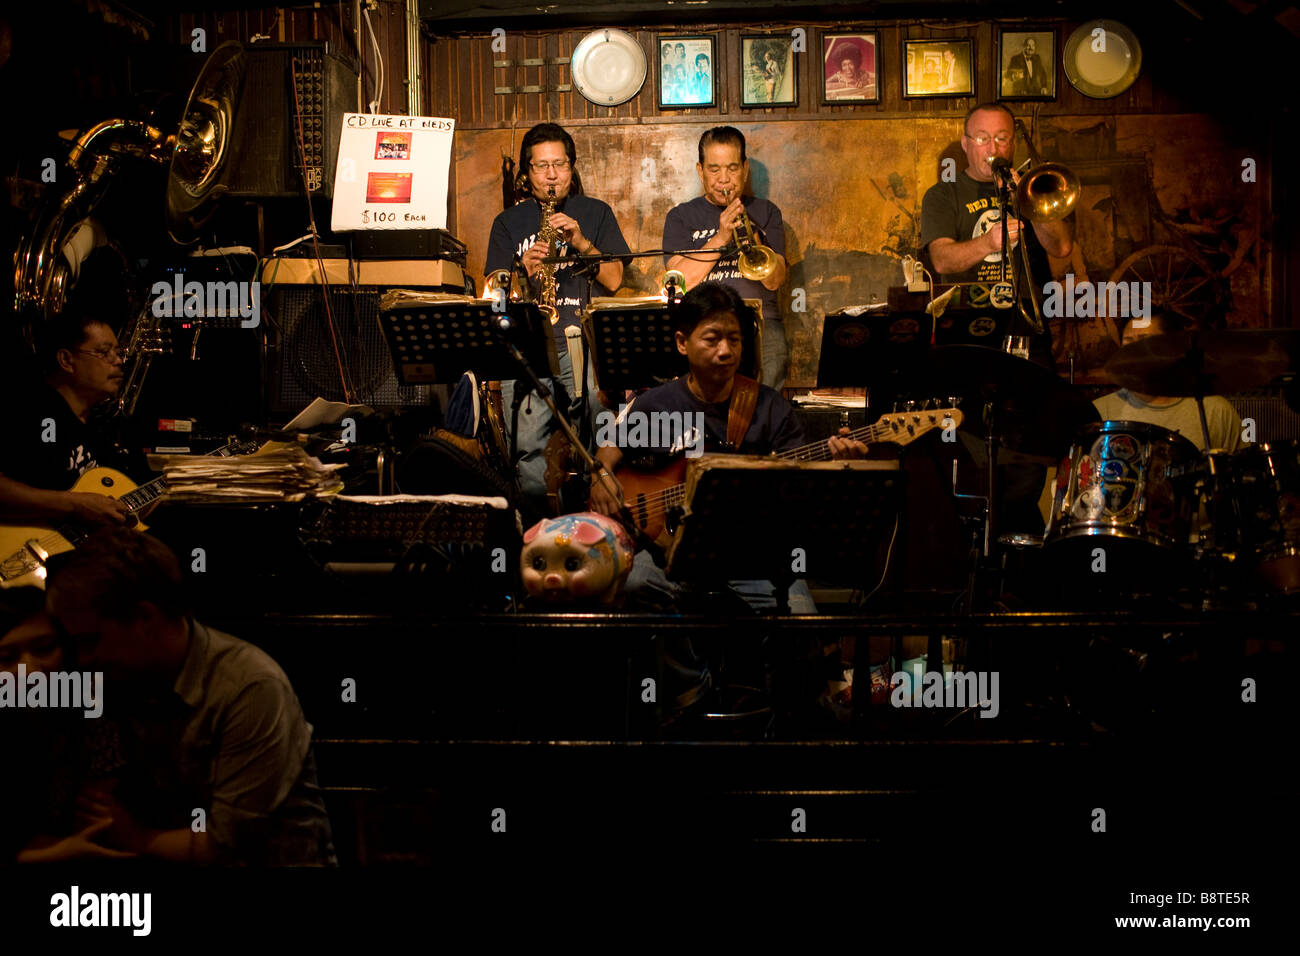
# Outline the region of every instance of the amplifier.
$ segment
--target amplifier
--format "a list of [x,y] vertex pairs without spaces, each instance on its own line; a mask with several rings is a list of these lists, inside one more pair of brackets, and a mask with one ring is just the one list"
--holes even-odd
[[[351,62],[320,43],[274,44],[262,43],[246,47],[243,53],[246,71],[231,140],[232,150],[223,181],[230,195],[253,198],[290,198],[303,196],[304,187],[313,196],[331,198],[343,115],[357,110],[357,71]],[[300,118],[305,155],[299,151],[297,114]]]
[[383,259],[403,260],[444,259],[454,262],[463,269],[467,260],[467,247],[450,233],[441,229],[427,230],[363,230],[352,233],[353,251],[355,258],[364,260]]

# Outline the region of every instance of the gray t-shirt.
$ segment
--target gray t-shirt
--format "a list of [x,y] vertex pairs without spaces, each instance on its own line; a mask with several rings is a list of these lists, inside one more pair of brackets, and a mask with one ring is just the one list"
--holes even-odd
[[311,747],[312,729],[284,672],[263,650],[241,640],[191,620],[189,651],[169,696],[132,707],[126,721],[126,771],[122,782],[129,788],[124,800],[147,824],[166,829],[191,826],[193,809],[204,809],[207,828],[223,862],[269,865],[331,865],[336,863],[329,820],[317,782]]
[[[1194,398],[1181,398],[1168,405],[1152,405],[1138,398],[1125,388],[1095,400],[1094,404],[1105,421],[1123,420],[1150,423],[1178,433],[1204,451],[1205,445],[1197,406]],[[1204,400],[1206,419],[1213,448],[1234,452],[1241,447],[1242,422],[1236,411],[1228,401],[1220,396],[1207,396]]]

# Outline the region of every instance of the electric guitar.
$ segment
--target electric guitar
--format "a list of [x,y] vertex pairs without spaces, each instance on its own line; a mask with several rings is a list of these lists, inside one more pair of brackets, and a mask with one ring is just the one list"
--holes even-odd
[[[0,523],[0,585],[0,589],[28,585],[44,588],[47,571],[46,564],[50,557],[72,550],[94,529],[71,523],[56,528],[39,526],[19,526]],[[120,501],[127,506],[131,518],[164,496],[167,490],[165,478],[161,476],[139,486],[125,475],[109,467],[95,467],[83,473],[69,490],[73,492],[98,494]],[[209,453],[214,456],[227,457],[257,449],[255,443],[235,442]],[[146,531],[146,526],[136,518],[132,528]]]
[[[669,520],[680,511],[685,499],[686,458],[681,457],[659,470],[641,470],[629,467],[620,469],[617,476],[624,493],[624,501],[637,527],[660,546],[666,548],[671,539],[675,522]],[[845,438],[855,439],[868,444],[886,442],[904,446],[935,428],[957,428],[964,417],[958,408],[936,408],[885,414],[875,424],[852,430]],[[825,461],[831,458],[827,441],[823,440],[778,454],[774,458],[808,461]]]

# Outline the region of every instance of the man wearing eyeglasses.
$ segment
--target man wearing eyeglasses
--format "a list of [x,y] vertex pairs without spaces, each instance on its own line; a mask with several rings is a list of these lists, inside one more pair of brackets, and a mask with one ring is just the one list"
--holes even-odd
[[[705,281],[717,281],[737,291],[743,299],[761,300],[763,328],[762,384],[779,391],[784,385],[788,352],[777,292],[787,276],[783,219],[780,209],[767,199],[743,195],[749,172],[744,135],[735,127],[723,126],[707,130],[699,140],[697,170],[704,191],[703,195],[670,209],[664,224],[663,247],[668,250],[699,250],[691,254],[669,257],[666,268],[682,272],[690,289]],[[743,212],[748,215],[757,232],[756,240],[772,249],[776,259],[775,269],[761,282],[741,276],[734,232]]]
[[[977,282],[990,287],[1002,280],[1001,215],[997,202],[997,185],[991,161],[999,157],[1011,163],[1015,149],[1015,118],[1008,108],[998,103],[986,103],[975,107],[967,114],[961,143],[968,165],[951,183],[942,179],[925,193],[922,205],[922,249],[927,249],[939,282]],[[1072,249],[1071,232],[1065,221],[1032,223],[1026,230],[1020,220],[1012,217],[1007,223],[1008,257],[1005,281],[1012,282],[1013,269],[1017,270],[1016,286],[1023,298],[1029,296],[1029,281],[1036,284],[1040,295],[1044,284],[1052,279],[1046,253],[1065,258]],[[1036,505],[1046,474],[1041,465],[1000,465],[1000,526],[995,532],[1040,533],[1044,523]],[[1030,335],[1029,359],[1052,369],[1051,336],[1045,321],[1042,334],[1035,334],[1018,310],[1010,310],[1012,335]],[[985,470],[984,446],[964,431],[959,436],[981,474]],[[1016,243],[1026,241],[1032,277],[1026,279]]]
[[[926,192],[922,205],[922,247],[926,249],[941,283],[976,282],[992,285],[1002,279],[1001,218],[997,203],[997,185],[991,161],[998,157],[1011,163],[1015,149],[1015,121],[1010,109],[998,103],[985,103],[974,108],[967,114],[961,143],[968,165],[951,183],[943,178]],[[1063,258],[1070,254],[1072,243],[1070,228],[1064,221],[1032,223],[1027,231],[1019,219],[1011,218],[1007,224],[1009,262],[1005,281],[1012,281],[1012,268],[1021,268],[1017,244],[1023,236],[1026,240],[1034,281],[1040,291],[1051,278],[1047,254]],[[1019,176],[1013,172],[1013,178],[1018,184]],[[1022,282],[1017,288],[1028,289]]]
[[148,474],[142,455],[128,456],[91,425],[91,411],[102,402],[115,397],[122,386],[125,349],[120,349],[112,327],[86,314],[66,314],[53,320],[40,334],[39,355],[43,363],[44,382],[33,386],[29,394],[13,403],[6,441],[0,442],[0,521],[33,523],[72,520],[87,525],[126,523],[129,512],[125,505],[106,496],[68,491],[85,472],[97,466],[113,467],[139,480]]
[[[563,238],[555,244],[557,256],[573,252],[587,256],[630,253],[612,210],[606,203],[585,195],[576,165],[576,149],[573,139],[560,125],[545,123],[531,128],[522,140],[516,186],[517,203],[496,216],[492,226],[484,269],[486,276],[498,270],[522,269],[536,292],[540,286],[542,259],[549,255],[548,245],[537,238],[541,222],[541,204],[553,195],[558,202],[549,221]],[[560,393],[556,393],[557,406],[594,423],[597,403],[578,400],[573,374],[583,375],[583,369],[573,370],[565,338],[565,328],[580,325],[580,312],[592,296],[612,296],[622,283],[624,266],[631,258],[602,262],[591,276],[566,262],[555,266],[556,345],[560,368]],[[534,397],[522,406],[518,416],[509,414],[508,424],[514,437],[515,455],[521,493],[539,505],[547,492],[545,448],[556,426],[547,408]],[[502,396],[508,413],[513,409],[516,388],[513,382],[502,382]]]

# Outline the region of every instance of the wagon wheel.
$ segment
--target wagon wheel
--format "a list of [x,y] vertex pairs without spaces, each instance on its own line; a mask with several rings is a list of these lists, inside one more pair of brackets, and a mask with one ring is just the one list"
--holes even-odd
[[[1158,245],[1138,250],[1127,257],[1109,276],[1109,282],[1151,282],[1152,311],[1166,310],[1198,323],[1222,301],[1223,291],[1219,275],[1190,257],[1186,251],[1176,246]],[[1117,330],[1112,330],[1118,342]]]

